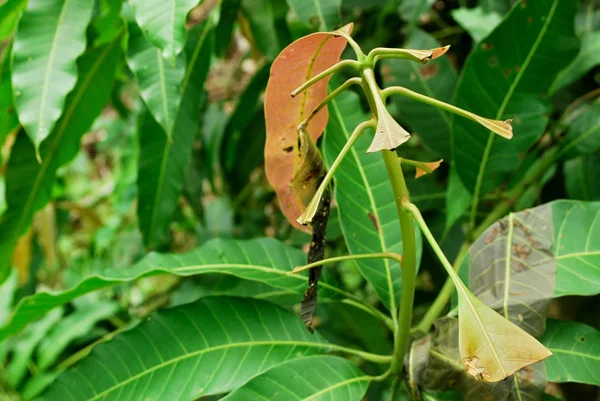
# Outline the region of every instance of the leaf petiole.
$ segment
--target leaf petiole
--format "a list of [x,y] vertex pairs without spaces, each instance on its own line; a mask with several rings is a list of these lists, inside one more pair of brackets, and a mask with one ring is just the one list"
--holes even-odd
[[314,216],[316,214],[319,202],[325,190],[333,177],[333,175],[352,146],[361,133],[366,129],[375,127],[376,123],[374,120],[369,120],[360,124],[356,127],[348,140],[336,158],[320,185],[312,199],[301,216],[297,219],[298,223],[305,225],[311,223]]
[[344,60],[339,62],[318,74],[311,78],[296,89],[291,93],[291,97],[293,98],[319,81],[324,78],[346,67],[350,67],[360,72],[361,65],[358,61],[352,60]]
[[326,264],[349,260],[372,259],[390,259],[396,261],[400,264],[402,263],[402,255],[392,252],[382,252],[378,253],[366,254],[349,255],[341,256],[325,259],[309,264],[302,266],[297,266],[294,270],[285,272],[286,275],[292,274],[296,274],[300,272],[308,270],[314,267],[321,266]]
[[368,53],[365,63],[373,67],[379,59],[401,59],[413,61],[421,63],[426,63],[427,61],[435,59],[445,54],[451,46],[446,46],[444,47],[436,48],[428,50],[415,50],[409,49],[387,48],[375,48]]

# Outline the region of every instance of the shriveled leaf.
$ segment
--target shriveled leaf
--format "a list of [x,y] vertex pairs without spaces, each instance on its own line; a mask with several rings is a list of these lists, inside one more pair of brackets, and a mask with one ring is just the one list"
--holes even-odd
[[362,400],[372,379],[360,371],[354,364],[343,358],[331,356],[311,356],[285,362],[270,369],[251,380],[225,397],[222,401],[243,401],[254,400],[258,395],[272,401],[287,401],[291,399],[302,401],[321,399],[356,401]]
[[522,368],[540,361],[550,356],[551,352],[547,349],[533,337],[483,303],[475,296],[467,293],[459,296],[459,348],[461,357],[469,374],[487,382],[497,382],[503,380]]
[[[434,60],[429,61],[424,65],[404,62],[400,60],[383,60],[381,71],[383,80],[386,86],[398,85],[448,103],[452,103],[457,79],[456,71],[448,57],[441,57]],[[430,148],[449,161],[452,157],[450,146],[450,115],[441,108],[425,106],[406,97],[393,95],[392,100],[401,112],[398,116],[402,122]],[[403,46],[409,48],[432,48],[440,45],[435,39],[423,31],[414,30]]]
[[597,32],[586,32],[581,39],[581,47],[578,54],[568,67],[561,72],[552,86],[551,93],[553,93],[575,82],[595,66],[600,65],[600,32],[596,31]]
[[64,108],[67,95],[75,85],[78,78],[76,60],[84,51],[86,46],[85,31],[92,15],[93,1],[52,0],[29,0],[17,30],[13,47],[13,67],[12,80],[15,97],[15,105],[21,122],[35,147],[36,155],[40,156],[40,145],[51,133]]
[[316,192],[326,173],[324,161],[317,146],[305,130],[298,131],[298,144],[296,164],[297,165],[294,177],[292,181],[292,189],[296,196],[300,204],[306,207],[314,197]]
[[[456,168],[466,188],[477,196],[486,193],[502,182],[520,161],[519,155],[529,149],[542,134],[547,124],[550,105],[547,93],[556,76],[576,54],[578,43],[573,30],[574,15],[576,6],[574,2],[555,0],[518,1],[499,26],[471,52],[465,64],[457,91],[456,105],[479,115],[502,121],[510,118],[514,120],[515,137],[510,142],[497,138],[494,134],[466,119],[454,118],[452,142]],[[505,123],[488,121],[477,121],[491,129],[499,129],[507,138],[511,135]]]
[[164,58],[174,64],[177,56],[183,49],[186,39],[185,21],[188,13],[200,0],[130,0],[133,9],[136,21],[152,44],[160,49]]
[[385,106],[382,102],[378,102],[377,107],[377,115],[378,115],[376,131],[372,142],[367,151],[367,153],[372,153],[384,150],[394,150],[401,145],[410,139],[410,135],[404,128],[400,126],[390,114]]
[[[291,184],[296,172],[296,155],[298,151],[297,138],[297,126],[327,96],[327,78],[320,81],[307,90],[293,98],[289,95],[307,80],[337,63],[346,44],[344,37],[336,37],[333,32],[311,34],[296,41],[283,50],[273,63],[265,97],[265,111],[267,134],[265,149],[265,171],[270,184],[275,188],[282,210],[286,217],[295,227],[305,230],[296,220],[307,205],[302,205],[297,195],[292,189]],[[314,142],[317,140],[325,128],[328,118],[327,108],[323,108],[310,122],[306,130]],[[342,28],[345,32],[350,33],[353,25],[348,25]]]
[[[377,252],[391,252],[402,253],[402,240],[395,209],[394,197],[383,159],[380,154],[366,154],[371,139],[368,131],[359,137],[347,156],[343,159],[335,173],[335,197],[338,207],[340,223],[347,247],[351,254],[357,254]],[[324,154],[326,163],[330,166],[348,140],[355,126],[370,118],[362,110],[358,96],[352,93],[341,93],[331,104],[331,117],[324,140]],[[361,273],[374,288],[384,304],[389,308],[394,308],[400,296],[401,280],[401,267],[397,262],[386,260],[361,260],[356,263]],[[416,230],[417,248],[417,256],[420,261],[421,249],[421,234]]]
[[317,28],[322,31],[331,30],[339,27],[340,11],[342,0],[313,0],[309,1],[303,0],[286,0],[290,7],[303,22]]
[[547,370],[548,380],[554,382],[574,382],[585,383],[598,386],[600,381],[600,331],[581,323],[549,319],[547,330],[541,340],[554,354],[544,362]]
[[181,83],[185,73],[185,54],[180,54],[171,64],[163,58],[162,52],[151,44],[144,36],[141,30],[134,22],[130,22],[128,26],[129,38],[127,60],[129,68],[133,71],[136,76],[142,98],[155,119],[168,135],[172,135],[172,128],[175,122],[176,115],[181,98]]
[[120,52],[118,37],[105,47],[93,49],[79,59],[79,80],[73,91],[67,99],[64,113],[48,138],[43,142],[39,152],[42,159],[42,164],[37,163],[35,147],[25,135],[18,135],[13,147],[6,174],[7,211],[0,219],[0,230],[4,239],[0,242],[0,283],[4,280],[10,270],[10,260],[17,240],[30,226],[33,214],[44,206],[50,199],[57,169],[68,162],[77,154],[82,135],[86,132],[105,105],[111,91],[116,67]]
[[483,9],[479,7],[473,8],[460,8],[452,11],[451,14],[455,21],[469,33],[474,42],[479,42],[495,29],[497,25],[501,22],[502,17],[498,12],[492,11],[487,12]]
[[115,337],[112,341],[98,345],[91,354],[73,369],[60,376],[41,400],[48,401],[68,399],[74,401],[89,401],[101,399],[126,400],[134,394],[135,399],[155,399],[163,401],[182,401],[231,391],[271,367],[299,356],[310,355],[325,351],[329,346],[320,335],[310,335],[293,313],[267,302],[240,298],[213,297],[158,313],[147,321],[137,327]]
[[441,164],[443,161],[441,158],[440,160],[432,162],[422,162],[420,167],[417,164],[416,169],[415,178],[419,178],[427,174],[429,174],[436,170]]
[[[203,274],[225,274],[268,284],[273,287],[295,292],[299,299],[306,286],[306,276],[298,275],[284,275],[283,273],[305,263],[305,254],[299,250],[288,246],[274,239],[268,239],[242,241],[215,239],[186,254],[165,254],[151,253],[129,269],[111,269],[84,279],[76,285],[63,291],[49,292],[42,291],[21,300],[15,309],[11,321],[0,329],[0,341],[17,332],[52,309],[69,302],[81,296],[96,290],[123,283],[127,283],[140,278],[164,274],[172,274],[180,276],[189,276]],[[342,292],[328,283],[321,283],[321,297],[326,298],[335,297]]]
[[204,82],[209,70],[214,39],[212,22],[208,21],[204,26],[199,26],[189,32],[188,48],[186,49],[188,64],[180,86],[181,99],[177,105],[172,123],[171,133],[165,132],[152,116],[146,115],[139,134],[140,148],[138,179],[139,201],[137,212],[146,247],[153,248],[162,244],[168,239],[168,227],[177,206],[177,201],[183,187],[186,168],[191,157],[195,137],[199,127],[199,111],[204,98]]

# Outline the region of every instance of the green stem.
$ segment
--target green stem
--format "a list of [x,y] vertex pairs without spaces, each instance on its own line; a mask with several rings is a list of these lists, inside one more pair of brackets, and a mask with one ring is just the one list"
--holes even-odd
[[350,150],[354,143],[362,132],[367,128],[375,126],[375,120],[370,120],[361,123],[357,126],[331,166],[312,199],[301,216],[297,219],[298,223],[305,225],[311,222],[317,211],[320,200],[322,197],[325,190],[329,184],[335,172],[341,163],[343,159]]
[[402,281],[401,296],[398,314],[398,324],[397,333],[394,346],[394,372],[398,374],[401,370],[408,342],[411,324],[415,288],[417,264],[416,259],[416,242],[413,219],[404,209],[404,205],[409,204],[409,195],[408,191],[401,167],[395,152],[384,150],[382,153],[388,174],[391,183],[401,228],[403,252],[402,263]]
[[[428,332],[434,320],[438,318],[442,313],[452,296],[454,285],[451,278],[448,277],[438,295],[432,304],[429,308],[419,324],[415,327],[414,331],[420,331],[426,333]],[[468,253],[470,246],[470,242],[464,242],[453,264],[453,270],[458,273],[463,262]]]
[[300,93],[307,89],[322,79],[346,67],[350,67],[356,70],[360,70],[361,64],[354,60],[344,60],[337,63],[331,67],[321,72],[302,84],[301,86],[294,90],[291,94],[292,97],[296,97]]
[[311,119],[324,107],[332,100],[343,91],[353,85],[358,84],[360,85],[362,81],[359,77],[355,77],[349,79],[328,95],[298,126],[298,130],[306,128]]
[[334,32],[334,35],[340,36],[346,39],[350,45],[353,49],[357,57],[359,64],[363,64],[366,57],[362,50],[356,41],[348,34],[340,30]]
[[[392,356],[375,354],[346,347],[334,344],[328,343],[321,344],[324,348],[328,348],[332,351],[336,351],[358,356],[368,361],[380,364],[389,364],[392,360]],[[313,343],[307,343],[307,345],[316,346],[320,346],[320,344],[317,345]]]

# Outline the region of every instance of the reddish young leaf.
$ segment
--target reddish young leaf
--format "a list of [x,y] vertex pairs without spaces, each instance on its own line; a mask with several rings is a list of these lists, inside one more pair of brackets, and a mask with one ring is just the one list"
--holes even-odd
[[[271,68],[271,73],[265,95],[265,112],[267,136],[265,147],[265,166],[267,178],[276,191],[284,215],[294,226],[309,233],[311,228],[302,226],[296,221],[306,206],[294,191],[292,183],[297,167],[298,142],[297,127],[302,121],[327,95],[328,77],[321,80],[294,98],[290,95],[295,89],[314,76],[337,63],[347,43],[343,37],[336,36],[334,32],[321,32],[306,36],[294,42],[284,49],[275,60]],[[308,124],[307,131],[315,143],[324,130],[328,119],[328,112],[325,106]],[[339,29],[349,34],[353,28],[351,23]]]

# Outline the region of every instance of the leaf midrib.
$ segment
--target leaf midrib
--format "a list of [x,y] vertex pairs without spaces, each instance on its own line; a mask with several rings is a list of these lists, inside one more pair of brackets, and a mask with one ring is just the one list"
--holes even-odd
[[[500,119],[504,113],[507,106],[530,63],[546,32],[549,25],[553,19],[556,8],[558,4],[559,0],[554,0],[543,26],[538,35],[535,42],[518,72],[505,97],[495,117],[496,120]],[[479,168],[474,191],[474,197],[479,197],[479,193],[483,182],[483,179],[494,141],[495,137],[494,133],[490,131],[484,153]],[[517,6],[512,9],[516,10]]]
[[[365,191],[366,191],[370,201],[376,221],[381,222],[377,206],[367,178],[360,160],[357,154],[355,147],[352,147],[350,152],[354,158],[362,179],[365,184]],[[391,275],[390,263],[388,259],[383,259],[388,283],[388,288],[390,300],[390,307],[392,311],[396,309],[395,295],[393,289],[393,281]],[[345,123],[338,106],[337,101],[333,100],[331,103],[340,122],[346,139],[350,137]],[[383,232],[377,234],[383,251],[388,251],[383,233]]]
[[89,398],[85,401],[95,401],[109,394],[113,391],[141,378],[146,375],[162,368],[186,359],[198,356],[207,353],[241,347],[250,347],[268,345],[272,346],[282,345],[314,347],[315,348],[330,348],[332,344],[305,341],[283,340],[266,340],[262,341],[247,341],[230,344],[223,344],[184,354],[177,357],[166,360],[120,382],[105,390],[100,393],[95,394],[92,398]]

